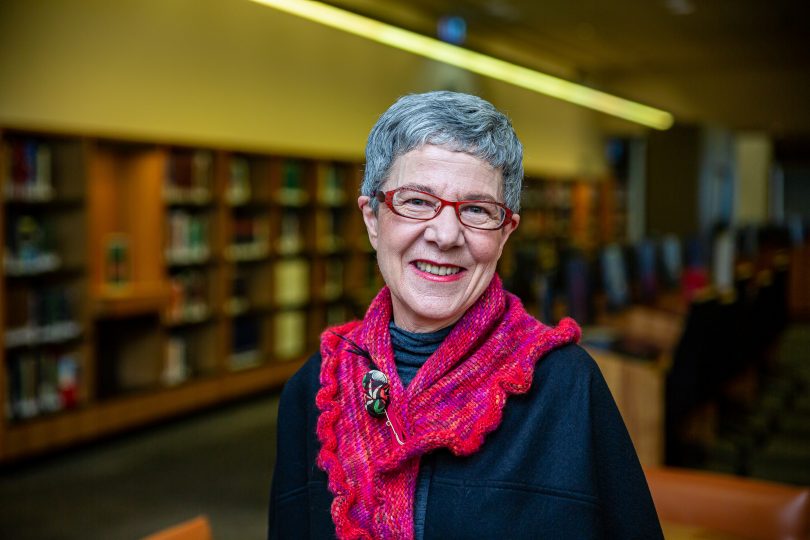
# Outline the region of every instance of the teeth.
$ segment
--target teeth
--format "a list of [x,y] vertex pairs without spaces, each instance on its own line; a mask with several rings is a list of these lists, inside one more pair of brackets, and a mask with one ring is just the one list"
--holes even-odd
[[460,270],[460,267],[454,267],[434,265],[420,261],[416,262],[417,268],[425,272],[432,274],[441,276],[457,274]]

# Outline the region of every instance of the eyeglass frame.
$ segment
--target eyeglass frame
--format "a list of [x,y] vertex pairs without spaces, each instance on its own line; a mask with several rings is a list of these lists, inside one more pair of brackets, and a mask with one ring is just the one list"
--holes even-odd
[[[378,190],[375,197],[379,202],[384,202],[395,215],[409,219],[421,221],[430,221],[439,215],[446,206],[450,206],[455,210],[456,216],[460,223],[466,227],[480,230],[489,231],[500,230],[510,222],[514,212],[502,203],[489,200],[466,200],[452,201],[446,200],[434,194],[404,186],[387,191]],[[426,195],[438,200],[440,204],[434,215],[428,218],[420,218],[401,214],[394,208],[393,201],[394,194],[406,190],[425,195]],[[482,203],[493,204],[501,208],[505,213],[502,223],[498,227],[492,228],[484,228],[466,224],[462,219],[460,213],[460,206],[469,203]]]

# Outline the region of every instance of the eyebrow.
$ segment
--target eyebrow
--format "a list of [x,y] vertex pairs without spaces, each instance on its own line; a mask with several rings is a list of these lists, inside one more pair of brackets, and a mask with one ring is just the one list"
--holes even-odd
[[[497,199],[490,195],[485,193],[475,192],[465,194],[464,198],[458,199],[461,200],[469,201],[476,200],[498,202]],[[438,196],[431,187],[423,184],[415,183],[407,183],[398,187],[403,188],[411,189],[427,193]]]

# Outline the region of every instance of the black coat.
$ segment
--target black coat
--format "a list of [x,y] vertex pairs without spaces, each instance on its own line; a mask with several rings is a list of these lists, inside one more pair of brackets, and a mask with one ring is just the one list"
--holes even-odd
[[[663,539],[661,529],[646,481],[625,426],[597,365],[583,349],[571,344],[551,353],[537,363],[532,386],[526,394],[509,397],[501,425],[487,437],[480,451],[468,457],[457,457],[444,449],[424,456],[420,465],[429,478],[425,510],[424,539],[502,538],[507,539]],[[319,447],[315,429],[318,412],[314,398],[319,388],[320,355],[315,354],[285,386],[279,407],[277,459],[270,500],[269,537],[283,539],[327,539],[336,536],[329,510],[332,498],[327,488],[327,475],[314,464]]]

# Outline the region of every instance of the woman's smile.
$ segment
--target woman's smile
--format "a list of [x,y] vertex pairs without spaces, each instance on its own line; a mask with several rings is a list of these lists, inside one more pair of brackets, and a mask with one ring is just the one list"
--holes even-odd
[[436,281],[455,281],[461,278],[461,273],[465,270],[461,267],[454,265],[427,262],[429,261],[418,260],[413,263],[416,269],[422,274],[425,279]]

